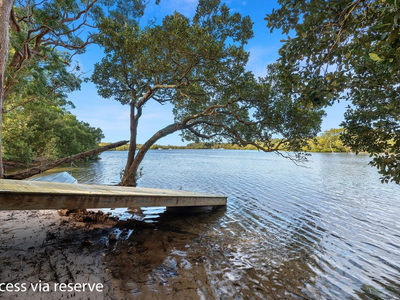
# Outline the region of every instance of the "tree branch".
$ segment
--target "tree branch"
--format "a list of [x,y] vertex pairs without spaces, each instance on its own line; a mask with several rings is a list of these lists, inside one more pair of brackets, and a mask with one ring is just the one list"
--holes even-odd
[[10,14],[10,21],[9,21],[11,28],[14,32],[21,32],[21,28],[18,21],[17,21],[14,10],[12,7]]
[[62,164],[85,158],[107,150],[115,148],[124,145],[128,143],[128,141],[121,141],[116,143],[115,143],[84,152],[74,155],[62,158],[56,161],[48,163],[43,166],[38,167],[34,167],[29,169],[5,175],[5,179],[24,179],[35,175],[58,166]]

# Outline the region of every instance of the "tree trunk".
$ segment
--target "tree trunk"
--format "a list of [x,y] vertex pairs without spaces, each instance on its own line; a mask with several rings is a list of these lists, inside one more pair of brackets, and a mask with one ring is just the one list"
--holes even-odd
[[25,170],[5,175],[5,179],[23,179],[28,178],[35,175],[58,166],[62,164],[85,158],[107,150],[112,149],[124,145],[128,143],[128,141],[122,141],[115,143],[84,152],[74,155],[62,158],[58,160],[39,167],[35,167]]
[[118,184],[121,186],[131,186],[136,187],[137,183],[139,167],[144,158],[146,153],[151,147],[153,145],[160,139],[174,132],[185,128],[187,126],[181,123],[175,123],[177,124],[172,124],[160,130],[155,134],[140,148],[135,157],[131,165],[129,166],[128,171],[126,171],[123,177],[121,182]]
[[138,122],[140,117],[142,113],[142,109],[141,107],[137,108],[137,112],[135,115],[135,105],[133,101],[130,104],[130,143],[128,153],[128,157],[125,169],[125,173],[128,172],[129,168],[133,162],[133,161],[135,157],[137,144],[137,132]]
[[4,79],[7,61],[8,60],[9,42],[9,22],[11,10],[13,6],[13,0],[0,0],[0,178],[4,178],[4,172],[2,156],[2,144],[1,142],[2,124],[3,109],[5,97],[4,92]]

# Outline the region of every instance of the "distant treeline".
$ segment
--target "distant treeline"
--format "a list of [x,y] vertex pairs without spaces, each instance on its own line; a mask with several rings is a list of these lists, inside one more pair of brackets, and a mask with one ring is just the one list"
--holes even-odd
[[331,129],[326,131],[319,136],[312,140],[308,141],[308,146],[303,148],[304,151],[313,152],[347,152],[347,153],[351,152],[350,147],[344,146],[342,141],[340,137],[344,130],[342,127],[337,129]]
[[[238,145],[234,144],[224,143],[190,143],[185,146],[165,145],[160,145],[156,144],[151,147],[151,149],[169,150],[170,149],[218,149],[222,148],[225,149],[244,150],[242,149],[249,150],[255,150],[256,148],[252,146],[242,147]],[[128,144],[111,150],[112,151],[127,151],[129,148],[129,144]],[[109,144],[111,143],[99,143],[99,146],[104,146]],[[139,149],[143,145],[139,144],[138,144],[136,148]]]
[[[343,131],[343,129],[330,129],[314,139],[308,141],[308,145],[302,149],[303,151],[314,152],[350,152],[349,148],[344,146],[340,139],[340,135]],[[249,145],[244,147],[237,144],[223,143],[202,143],[190,143],[185,146],[163,145],[158,145],[156,144],[151,147],[151,149],[169,150],[170,149],[215,149],[238,150],[257,150],[255,146]],[[113,150],[122,151],[127,151],[130,145],[124,145]],[[284,144],[278,149],[284,151],[286,150]],[[280,139],[276,139],[272,141],[279,144]],[[101,143],[98,145],[103,146],[110,143]],[[137,145],[137,149],[141,148],[141,144]]]

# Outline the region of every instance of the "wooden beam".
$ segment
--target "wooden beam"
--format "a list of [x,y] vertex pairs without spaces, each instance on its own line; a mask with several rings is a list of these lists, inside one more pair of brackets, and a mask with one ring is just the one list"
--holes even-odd
[[0,179],[0,210],[29,210],[52,209],[95,208],[139,207],[165,206],[170,207],[199,206],[223,206],[227,204],[227,197],[203,193],[161,189],[139,188],[115,186],[72,184],[48,182],[9,180]]

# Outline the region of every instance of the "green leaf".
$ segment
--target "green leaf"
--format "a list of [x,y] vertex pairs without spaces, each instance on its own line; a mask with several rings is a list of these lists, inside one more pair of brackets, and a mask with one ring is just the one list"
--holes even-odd
[[375,61],[379,61],[382,59],[375,53],[369,53],[370,58]]
[[373,26],[373,29],[379,29],[385,27],[391,26],[391,23],[384,23],[386,24],[381,24]]

